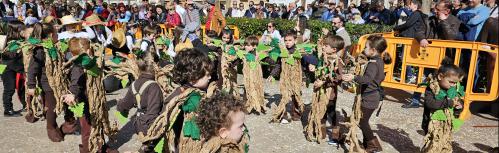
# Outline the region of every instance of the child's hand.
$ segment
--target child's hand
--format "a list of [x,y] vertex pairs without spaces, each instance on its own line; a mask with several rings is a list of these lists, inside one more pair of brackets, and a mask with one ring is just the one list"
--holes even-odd
[[274,77],[270,76],[266,79],[268,81],[266,82],[273,83],[275,81]]
[[33,96],[35,95],[35,89],[28,89],[27,92],[28,95]]
[[324,83],[324,81],[320,80],[316,80],[314,83],[314,89],[317,89],[321,87]]
[[462,109],[463,107],[461,103],[458,99],[457,97],[453,100],[454,102],[454,108],[458,109]]
[[310,65],[308,67],[310,72],[315,72],[316,70],[316,66],[312,64],[308,64]]
[[354,75],[350,74],[346,74],[342,75],[342,78],[340,78],[344,81],[348,82],[353,80],[354,79]]
[[72,106],[76,104],[75,101],[75,95],[71,94],[67,94],[62,96],[63,102],[64,102],[70,106]]

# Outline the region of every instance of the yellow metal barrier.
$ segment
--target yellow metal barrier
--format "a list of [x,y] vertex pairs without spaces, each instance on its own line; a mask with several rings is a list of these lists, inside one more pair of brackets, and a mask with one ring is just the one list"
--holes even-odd
[[[476,101],[492,101],[497,100],[499,93],[498,87],[499,83],[499,60],[496,58],[499,52],[498,50],[498,46],[479,42],[453,41],[445,40],[427,40],[432,43],[427,48],[422,48],[417,41],[411,38],[394,37],[392,33],[383,33],[383,37],[386,39],[388,46],[386,51],[388,52],[393,60],[391,64],[386,64],[385,67],[386,76],[384,81],[382,82],[382,86],[390,88],[420,92],[424,92],[426,87],[417,87],[417,84],[423,82],[424,69],[433,69],[437,70],[440,66],[441,61],[446,57],[446,52],[455,52],[454,56],[454,65],[469,66],[469,70],[466,72],[467,76],[463,81],[466,85],[463,111],[460,116],[461,119],[467,119],[470,115],[469,107],[471,102]],[[484,55],[493,61],[488,64],[493,65],[493,67],[488,73],[492,74],[488,81],[490,88],[484,93],[476,93],[472,90],[475,83],[475,74],[477,71],[478,58],[480,55]],[[403,47],[403,55],[401,61],[401,66],[400,79],[398,80],[394,78],[395,60],[397,56],[397,47]],[[406,66],[410,66],[418,68],[417,80],[415,84],[406,83]],[[358,45],[353,51],[354,56],[363,52],[368,35],[364,35],[359,40]],[[462,61],[463,51],[470,55],[470,61]]]

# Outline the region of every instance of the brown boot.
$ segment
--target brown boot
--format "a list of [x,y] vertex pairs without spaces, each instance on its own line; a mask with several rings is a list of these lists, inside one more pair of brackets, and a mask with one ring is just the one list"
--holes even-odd
[[88,146],[86,147],[83,146],[85,145],[79,144],[79,147],[80,153],[89,153]]
[[291,119],[294,121],[301,121],[301,115],[298,109],[297,108],[296,104],[294,103],[296,102],[292,102],[291,113]]
[[333,126],[332,131],[332,139],[335,140],[339,140],[340,138],[340,127],[338,126]]
[[30,123],[34,123],[39,120],[37,119],[39,118],[35,118],[35,116],[30,112],[28,112],[25,116],[26,122]]
[[379,142],[377,137],[373,139],[368,141],[366,144],[366,152],[371,153],[377,152],[381,152],[382,150],[382,148]]
[[76,132],[77,132],[78,128],[76,121],[77,120],[73,120],[71,121],[67,121],[62,124],[61,127],[60,127],[64,135],[65,134],[72,134]]
[[47,126],[47,134],[49,138],[52,142],[59,142],[64,141],[64,137],[60,129],[58,128],[48,128]]

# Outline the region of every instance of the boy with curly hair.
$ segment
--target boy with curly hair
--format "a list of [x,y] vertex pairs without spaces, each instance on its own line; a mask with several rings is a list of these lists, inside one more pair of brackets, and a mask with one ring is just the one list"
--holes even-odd
[[[172,71],[173,81],[180,86],[173,91],[165,100],[165,107],[163,107],[163,112],[158,116],[145,134],[141,136],[141,140],[144,142],[156,140],[164,136],[163,152],[177,151],[180,152],[199,152],[202,146],[200,139],[200,131],[195,121],[197,114],[197,110],[200,103],[201,99],[207,96],[206,91],[208,87],[213,65],[207,54],[197,49],[183,49],[174,59],[174,67]],[[153,148],[142,148],[144,152]]]
[[246,128],[244,123],[247,112],[246,111],[244,102],[229,94],[225,93],[218,93],[213,97],[202,102],[199,107],[197,122],[201,130],[201,134],[205,141],[201,153],[224,152],[247,152],[248,147],[247,142]]

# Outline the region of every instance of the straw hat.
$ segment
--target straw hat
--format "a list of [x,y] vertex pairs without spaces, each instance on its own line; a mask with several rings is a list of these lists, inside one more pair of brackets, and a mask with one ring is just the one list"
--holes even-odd
[[116,29],[112,34],[112,45],[117,48],[122,48],[126,43],[126,38],[124,29],[120,28],[118,29]]
[[81,21],[77,21],[74,17],[70,15],[65,15],[67,16],[63,16],[60,20],[61,20],[62,25],[66,25],[75,24],[81,23]]
[[45,17],[42,21],[42,23],[53,23],[54,19],[55,20],[57,19],[53,16],[49,16]]
[[102,21],[101,20],[96,14],[93,14],[85,18],[85,21],[83,21],[82,25],[85,26],[103,25],[107,24],[106,23]]

